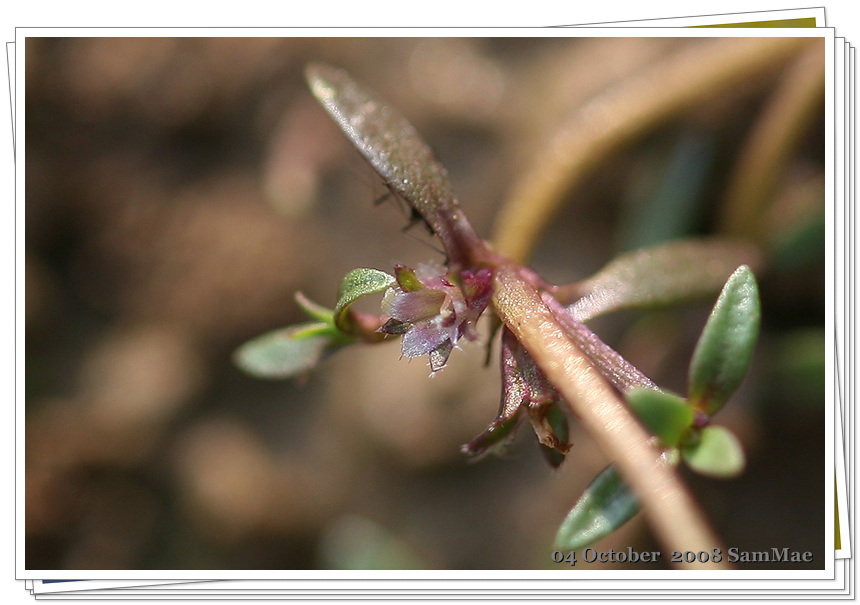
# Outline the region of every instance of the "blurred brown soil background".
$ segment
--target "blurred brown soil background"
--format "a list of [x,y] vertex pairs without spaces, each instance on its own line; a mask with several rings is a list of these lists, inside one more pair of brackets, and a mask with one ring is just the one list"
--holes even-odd
[[[144,38],[29,38],[26,52],[26,567],[30,569],[312,569],[317,568],[550,569],[554,531],[588,483],[608,463],[588,437],[573,425],[573,448],[560,472],[549,470],[525,426],[505,457],[469,464],[458,448],[485,428],[496,413],[500,389],[496,361],[484,369],[481,346],[465,346],[433,380],[423,360],[400,360],[398,344],[351,348],[334,355],[302,383],[257,381],[234,369],[229,357],[238,345],[262,332],[305,319],[291,297],[297,289],[331,307],[342,275],[360,265],[389,271],[395,262],[412,264],[442,257],[419,227],[405,232],[406,217],[392,201],[374,205],[386,190],[312,99],[301,73],[307,61],[327,61],[346,68],[402,111],[425,137],[449,172],[465,212],[485,237],[514,177],[532,166],[558,125],[591,98],[702,39]],[[814,551],[813,568],[824,564],[823,376],[793,371],[798,361],[823,357],[824,281],[823,242],[762,277],[764,327],[752,374],[718,419],[740,436],[749,457],[744,476],[725,482],[684,475],[726,545],[754,551],[780,547]],[[652,191],[680,139],[707,146],[707,173],[679,236],[714,233],[715,208],[739,150],[780,76],[777,72],[681,115],[603,165],[576,191],[537,249],[533,266],[551,281],[562,283],[587,277],[623,249],[644,191]],[[686,365],[712,301],[664,312],[624,314],[594,322],[595,331],[663,386],[684,393]],[[806,133],[785,179],[823,174],[823,125]],[[658,550],[640,517],[596,548]]]

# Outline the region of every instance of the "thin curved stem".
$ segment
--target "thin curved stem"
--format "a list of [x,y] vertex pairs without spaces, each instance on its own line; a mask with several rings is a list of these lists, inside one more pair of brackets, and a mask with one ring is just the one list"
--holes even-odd
[[[660,461],[660,452],[652,443],[648,434],[635,419],[610,385],[582,352],[574,344],[538,292],[510,266],[500,266],[496,272],[493,304],[501,319],[523,344],[538,365],[567,401],[572,410],[608,457],[616,464],[624,479],[640,500],[643,510],[659,540],[670,550],[710,551],[715,548],[725,549],[709,527],[708,522],[671,467]],[[727,565],[724,558],[721,565],[707,564],[708,569]]]
[[550,143],[546,154],[538,159],[533,169],[522,176],[513,188],[513,192],[499,213],[491,240],[499,251],[518,262],[526,261],[538,237],[563,200],[564,194],[578,184],[609,155],[638,137],[658,123],[674,116],[679,112],[744,81],[748,81],[787,59],[809,44],[812,39],[783,37],[773,38],[722,38],[699,46],[666,61],[595,98],[561,129]]
[[825,54],[824,41],[819,39],[819,44],[812,46],[795,62],[771,100],[737,160],[735,169],[722,204],[722,230],[726,233],[756,241],[763,237],[762,229],[767,227],[761,220],[773,195],[778,180],[785,170],[788,160],[816,115],[824,97],[825,71]]

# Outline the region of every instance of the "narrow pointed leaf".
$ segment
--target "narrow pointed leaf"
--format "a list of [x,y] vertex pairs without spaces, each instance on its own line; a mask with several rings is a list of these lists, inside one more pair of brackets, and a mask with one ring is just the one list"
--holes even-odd
[[420,211],[429,210],[431,215],[441,208],[455,209],[456,202],[446,169],[435,159],[432,152],[409,121],[396,110],[376,95],[358,84],[346,71],[323,64],[310,64],[306,72],[311,91],[337,122],[342,131],[392,188]]
[[684,399],[672,394],[653,389],[637,387],[625,393],[625,397],[633,410],[650,432],[658,437],[665,445],[674,447],[678,445],[681,439],[693,423],[694,415],[693,409]]
[[616,351],[603,342],[600,338],[583,323],[572,318],[570,312],[565,308],[553,297],[547,293],[542,293],[541,298],[552,312],[554,316],[564,328],[567,334],[580,350],[584,353],[599,372],[617,389],[623,393],[634,387],[644,387],[656,389],[656,385],[646,376]]
[[502,327],[500,362],[502,378],[502,390],[498,415],[483,433],[461,448],[462,452],[471,456],[480,457],[488,451],[499,451],[505,445],[526,414],[523,413],[527,406],[530,396],[530,389],[522,368],[525,352],[521,344],[507,327]]
[[344,332],[351,333],[352,328],[348,316],[349,307],[356,301],[364,296],[384,291],[395,282],[395,278],[387,273],[373,269],[365,268],[351,270],[343,279],[338,292],[338,301],[334,311],[334,321],[336,326]]
[[555,539],[555,547],[564,550],[572,550],[582,548],[610,534],[634,516],[640,509],[640,505],[635,495],[627,488],[614,466],[609,466],[596,477],[560,526]]
[[501,416],[496,418],[487,429],[468,443],[461,447],[461,452],[476,460],[482,458],[485,454],[499,452],[505,447],[512,437],[522,418],[522,407],[518,407],[509,417]]
[[688,444],[684,444],[681,448],[681,454],[683,459],[691,469],[701,474],[718,478],[729,478],[737,476],[743,472],[745,465],[745,457],[742,447],[735,436],[726,428],[719,426],[708,426],[703,429],[699,435]]
[[439,236],[452,262],[460,263],[476,250],[484,248],[483,244],[458,208],[446,170],[435,158],[430,149],[407,119],[377,96],[357,83],[346,71],[322,64],[310,64],[305,71],[312,92],[336,122],[345,135],[385,181],[388,187],[411,205],[423,218],[432,231]]
[[337,336],[332,326],[322,323],[308,323],[275,330],[264,334],[247,342],[236,350],[233,357],[234,363],[245,372],[258,378],[283,379],[294,377],[314,368]]
[[728,279],[712,311],[695,349],[689,371],[689,401],[697,408],[709,415],[714,414],[736,390],[746,374],[751,361],[760,323],[760,305],[757,285],[751,270],[746,266],[741,266]]
[[576,321],[584,321],[609,312],[629,308],[648,308],[665,306],[710,295],[718,291],[730,274],[741,264],[757,262],[757,254],[751,246],[724,240],[684,240],[642,249],[620,256],[595,275],[577,285],[582,297],[568,308]]

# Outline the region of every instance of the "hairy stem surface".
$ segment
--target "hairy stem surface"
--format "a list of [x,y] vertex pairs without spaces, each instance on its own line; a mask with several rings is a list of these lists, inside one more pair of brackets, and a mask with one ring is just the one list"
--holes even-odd
[[576,114],[575,118],[561,128],[533,169],[520,178],[497,218],[492,240],[500,252],[519,262],[526,261],[537,238],[564,200],[564,194],[578,184],[611,154],[661,122],[675,116],[681,111],[718,94],[740,83],[758,77],[767,70],[783,63],[814,40],[809,38],[773,38],[752,37],[719,39],[695,47],[650,69],[597,97]]
[[[571,340],[537,291],[509,266],[501,266],[496,272],[493,304],[501,319],[523,344],[538,365],[567,401],[571,409],[608,457],[616,464],[624,479],[639,498],[644,512],[657,536],[668,550],[710,551],[714,548],[724,548],[710,529],[707,521],[671,467],[660,461],[660,451],[652,445],[650,437],[636,420],[610,385]],[[719,565],[708,562],[707,569],[713,569]],[[691,564],[687,569],[706,564]]]

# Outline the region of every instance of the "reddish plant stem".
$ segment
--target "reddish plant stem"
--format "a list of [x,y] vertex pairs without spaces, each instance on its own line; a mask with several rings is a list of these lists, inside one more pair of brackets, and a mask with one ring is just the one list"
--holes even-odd
[[557,300],[547,293],[542,293],[541,297],[560,325],[564,327],[568,335],[579,349],[583,352],[613,386],[623,393],[634,387],[641,387],[657,389],[656,385],[637,368],[604,342],[584,324],[573,319],[568,311]]
[[[649,435],[635,419],[612,387],[575,344],[536,290],[510,266],[499,266],[495,275],[494,307],[501,319],[523,344],[538,365],[567,401],[571,409],[608,457],[614,462],[625,480],[642,503],[643,510],[657,537],[668,550],[711,552],[716,547],[725,550],[672,468],[660,461],[660,451],[653,445]],[[685,569],[700,568],[712,569],[727,566],[724,557],[721,563],[693,564],[685,565]]]

